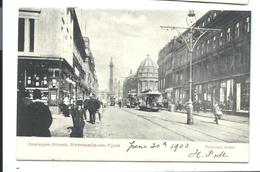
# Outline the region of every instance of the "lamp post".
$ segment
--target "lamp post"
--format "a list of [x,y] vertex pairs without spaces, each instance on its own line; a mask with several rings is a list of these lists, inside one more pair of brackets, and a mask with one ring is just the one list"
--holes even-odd
[[[194,10],[189,10],[189,12],[186,19],[186,24],[187,22],[188,27],[184,27],[166,26],[160,26],[162,30],[163,29],[170,30],[174,30],[178,32],[180,36],[180,37],[184,42],[186,45],[188,49],[189,65],[189,98],[187,108],[187,124],[192,125],[193,123],[193,114],[192,95],[192,66],[193,50],[200,38],[206,33],[210,31],[221,31],[220,29],[202,28],[196,26],[196,16],[194,12]],[[187,35],[184,34],[179,31],[179,29],[183,29],[188,30]],[[199,35],[194,36],[194,31],[199,31]]]
[[[190,10],[188,15],[186,19],[187,24],[189,27],[188,38],[189,42],[188,40],[189,45],[187,45],[188,49],[189,59],[189,98],[187,108],[187,124],[193,124],[193,112],[192,95],[192,62],[193,48],[193,29],[191,24],[195,21],[196,23],[196,18],[195,14],[193,10]],[[191,20],[195,19],[194,20],[194,21]]]

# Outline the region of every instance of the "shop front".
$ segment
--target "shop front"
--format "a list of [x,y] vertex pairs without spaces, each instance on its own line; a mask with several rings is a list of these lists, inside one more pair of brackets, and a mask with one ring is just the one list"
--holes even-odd
[[33,91],[38,88],[42,93],[42,102],[49,106],[52,113],[56,114],[60,114],[59,106],[63,101],[66,96],[70,98],[75,97],[75,92],[76,84],[72,69],[67,63],[66,61],[60,58],[45,58],[47,59],[39,58],[27,58],[23,57],[18,59],[18,90],[23,90],[28,93],[30,98],[33,99]]
[[[202,110],[207,111],[211,111],[212,109],[212,105],[216,102],[218,103],[220,107],[225,113],[240,114],[248,115],[249,113],[250,88],[250,83],[249,76],[239,76],[237,77],[229,78],[198,84],[194,85],[194,88],[196,93],[193,98],[193,101],[196,101],[200,103],[201,107]],[[177,89],[175,92],[177,93]]]

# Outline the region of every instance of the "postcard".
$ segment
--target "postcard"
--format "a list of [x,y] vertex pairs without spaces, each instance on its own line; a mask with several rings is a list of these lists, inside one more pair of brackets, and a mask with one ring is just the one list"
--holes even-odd
[[16,155],[17,160],[123,161],[184,162],[249,162],[250,94],[251,11],[203,10],[116,10],[73,8],[19,8],[17,60],[18,67],[17,82],[17,122]]

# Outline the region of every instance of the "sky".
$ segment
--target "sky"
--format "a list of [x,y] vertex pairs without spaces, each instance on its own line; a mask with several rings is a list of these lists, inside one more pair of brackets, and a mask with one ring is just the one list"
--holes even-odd
[[[159,51],[179,32],[172,30],[168,31],[160,29],[160,26],[179,26],[187,27],[186,18],[188,11],[163,10],[96,10],[76,9],[77,14],[83,36],[89,37],[90,41],[90,48],[94,57],[99,85],[99,90],[107,90],[109,83],[109,67],[110,59],[113,58],[114,68],[114,78],[123,81],[129,74],[131,69],[135,73],[139,65],[148,55],[157,63]],[[206,10],[204,11],[194,11],[198,19],[207,12]]]

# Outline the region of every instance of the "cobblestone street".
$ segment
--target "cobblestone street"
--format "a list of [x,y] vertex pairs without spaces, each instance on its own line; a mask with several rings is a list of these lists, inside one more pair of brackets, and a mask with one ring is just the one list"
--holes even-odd
[[[235,143],[233,142],[246,143],[249,141],[249,118],[245,117],[224,115],[223,120],[219,120],[219,125],[215,124],[213,117],[202,115],[194,115],[194,125],[187,125],[186,122],[187,118],[185,113],[163,111],[155,112],[147,112],[134,109],[113,107],[108,107],[104,109],[101,122],[97,119],[96,124],[92,124],[87,122],[84,128],[84,137],[91,138],[106,138],[129,139],[174,140],[200,141],[217,142],[222,142]],[[69,137],[70,130],[66,128],[72,125],[71,118],[57,117],[55,115],[54,121],[51,127],[52,135],[55,136]],[[231,121],[233,118],[235,122]]]

